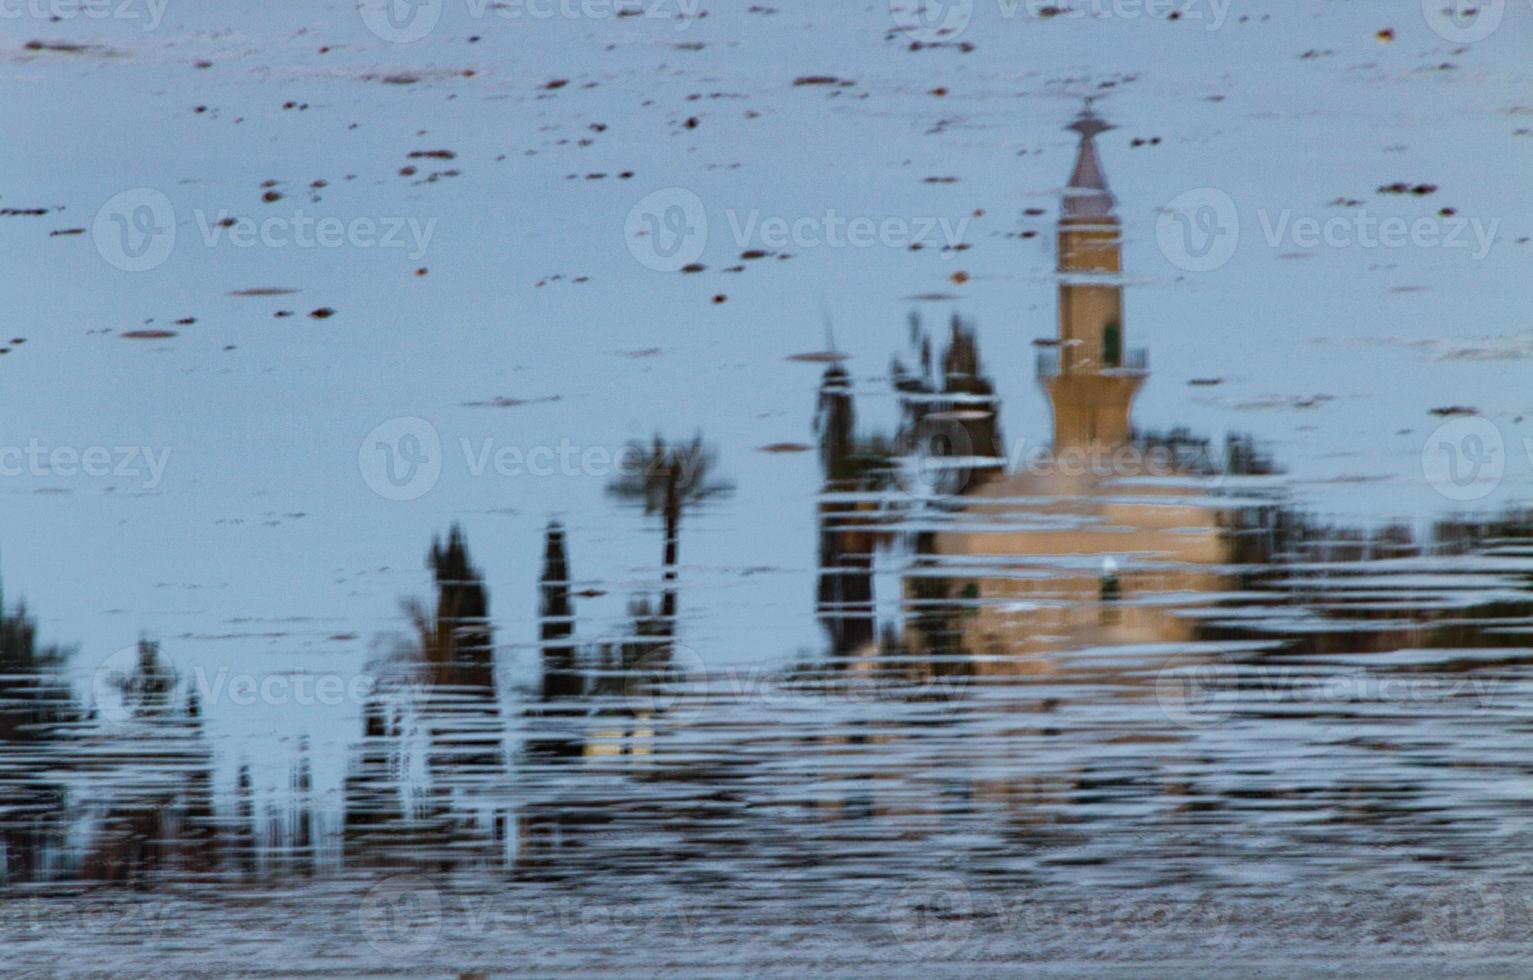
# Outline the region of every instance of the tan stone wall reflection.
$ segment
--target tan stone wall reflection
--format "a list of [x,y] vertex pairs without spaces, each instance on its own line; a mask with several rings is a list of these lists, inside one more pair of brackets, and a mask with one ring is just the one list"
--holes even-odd
[[1217,593],[1234,587],[1233,577],[1224,569],[1232,550],[1219,510],[1198,504],[1188,489],[1108,486],[1097,479],[1023,474],[992,482],[971,495],[957,522],[963,529],[936,533],[924,572],[945,581],[959,627],[958,648],[978,657],[978,673],[1030,673],[1050,670],[1045,653],[1089,647],[1184,642],[1193,639],[1193,621],[1182,615],[1186,601],[1158,604],[1146,600],[1183,593]]

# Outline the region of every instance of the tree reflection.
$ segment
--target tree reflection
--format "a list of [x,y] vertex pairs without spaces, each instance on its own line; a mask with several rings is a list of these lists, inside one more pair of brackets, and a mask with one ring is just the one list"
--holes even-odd
[[360,863],[402,861],[446,868],[474,857],[492,860],[507,820],[492,791],[505,773],[504,724],[497,691],[488,592],[472,562],[462,529],[454,524],[445,542],[434,540],[426,561],[438,589],[434,613],[427,615],[418,603],[406,604],[416,640],[395,650],[387,663],[377,664],[378,687],[363,707],[363,736],[346,779],[345,856]]
[[716,454],[697,434],[689,443],[669,443],[657,434],[649,446],[634,442],[628,449],[626,472],[609,486],[609,492],[618,498],[642,504],[645,514],[658,514],[662,517],[664,586],[659,615],[666,626],[667,635],[674,636],[677,606],[677,587],[681,517],[685,510],[709,500],[732,493],[732,485],[715,477]]

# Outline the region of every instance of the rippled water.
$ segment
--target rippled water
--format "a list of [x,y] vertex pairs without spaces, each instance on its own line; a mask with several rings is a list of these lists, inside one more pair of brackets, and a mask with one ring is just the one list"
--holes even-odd
[[[171,956],[207,969],[643,969],[872,969],[875,962],[960,970],[1032,960],[1071,968],[1138,961],[1156,969],[1231,955],[1301,960],[1343,943],[1357,969],[1450,956],[1490,962],[1524,954],[1527,877],[1525,718],[1532,676],[1533,521],[1522,515],[1365,532],[1309,522],[1261,479],[1242,490],[1091,486],[1070,497],[1021,497],[1006,479],[962,495],[911,499],[866,493],[860,521],[847,518],[847,494],[826,500],[830,536],[850,543],[877,535],[902,614],[866,643],[747,669],[711,669],[700,652],[642,627],[608,651],[566,646],[555,615],[537,677],[495,677],[467,556],[448,546],[439,613],[454,610],[450,657],[426,641],[424,663],[380,677],[335,793],[312,784],[306,747],[286,786],[255,793],[243,768],[229,787],[213,778],[222,746],[206,737],[192,690],[146,646],[98,689],[119,692],[84,718],[44,668],[8,673],[3,762],[7,949],[32,968],[73,967],[76,942],[132,970]],[[833,638],[854,634],[873,604],[820,602]],[[856,579],[861,553],[842,552],[821,572]]]
[[[1435,10],[1309,3],[1173,21],[970,3],[958,35],[911,33],[904,4],[666,5],[639,16],[509,17],[513,5],[453,5],[418,39],[390,38],[373,5],[261,11],[213,0],[184,10],[122,4],[133,17],[6,17],[0,69],[22,138],[0,147],[0,238],[16,268],[0,369],[0,546],[0,973],[29,974],[1123,974],[1521,975],[1532,951],[1533,478],[1519,280],[1529,246],[1516,180],[1527,143],[1523,6],[1492,36],[1464,39]],[[1483,253],[1263,243],[1265,221],[1286,208],[1308,218],[1363,214],[1498,221]],[[738,223],[827,216],[957,222],[964,242],[764,249]],[[420,249],[229,244],[209,232],[218,214],[296,222],[312,215],[407,223]],[[1199,270],[1164,227],[1178,200],[1217,190],[1246,228],[1224,267]],[[642,202],[681,190],[699,200],[711,239],[694,267],[660,268]],[[179,237],[151,268],[111,249],[113,200],[163,196]],[[100,449],[111,473],[76,465]]]

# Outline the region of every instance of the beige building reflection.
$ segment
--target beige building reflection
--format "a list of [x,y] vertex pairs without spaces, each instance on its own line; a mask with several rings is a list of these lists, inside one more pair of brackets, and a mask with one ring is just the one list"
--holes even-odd
[[1048,671],[1048,660],[1021,655],[1094,646],[1185,642],[1193,637],[1194,621],[1177,614],[1183,603],[1154,603],[1153,596],[1218,592],[1234,584],[1222,569],[1232,552],[1228,512],[1209,505],[1188,476],[1208,459],[1190,460],[1186,444],[1135,436],[1131,403],[1148,375],[1145,351],[1126,347],[1120,224],[1094,137],[1111,127],[1088,107],[1068,128],[1080,135],[1074,170],[1062,202],[1058,231],[1058,337],[1038,341],[1037,379],[1049,397],[1053,416],[1053,454],[972,484],[945,526],[925,539],[905,584],[907,644],[918,652],[971,654],[978,673]]

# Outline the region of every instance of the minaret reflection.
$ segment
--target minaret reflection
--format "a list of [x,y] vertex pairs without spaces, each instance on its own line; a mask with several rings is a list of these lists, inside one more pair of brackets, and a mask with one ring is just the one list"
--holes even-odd
[[1209,504],[1185,478],[1214,473],[1207,444],[1182,431],[1160,436],[1137,433],[1130,416],[1133,400],[1148,374],[1146,353],[1126,347],[1120,224],[1096,140],[1112,127],[1088,107],[1067,127],[1079,135],[1075,161],[1061,204],[1058,232],[1058,336],[1039,343],[1037,375],[1050,400],[1053,417],[1052,454],[1013,460],[1004,475],[978,482],[948,503],[956,515],[922,535],[905,586],[907,645],[935,653],[1006,654],[982,658],[977,667],[985,671],[1046,670],[1044,659],[1014,656],[1103,644],[1169,642],[1190,638],[1192,623],[1145,598],[1175,592],[1215,592],[1231,583],[1221,569],[1232,555],[1232,512]]
[[1057,234],[1058,334],[1054,347],[1039,352],[1038,377],[1050,399],[1054,418],[1054,454],[1074,449],[1118,446],[1130,441],[1130,406],[1146,375],[1147,358],[1143,349],[1127,350],[1121,277],[1121,230],[1094,137],[1112,128],[1088,107],[1068,128],[1081,135],[1076,160],[1064,198]]

